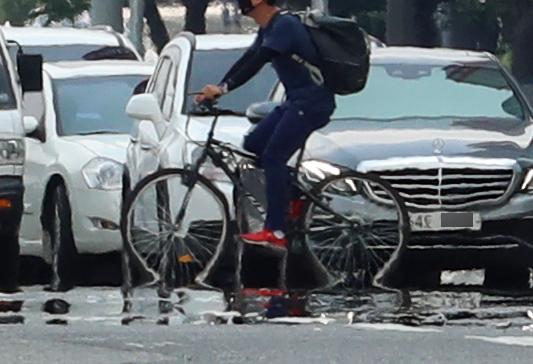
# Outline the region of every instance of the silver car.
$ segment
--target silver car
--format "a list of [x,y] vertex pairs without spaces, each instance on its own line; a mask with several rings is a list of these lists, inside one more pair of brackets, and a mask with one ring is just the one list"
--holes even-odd
[[[360,94],[337,97],[338,107],[331,123],[313,135],[306,148],[306,159],[323,161],[333,165],[376,174],[390,182],[406,200],[411,219],[412,236],[406,258],[415,258],[417,264],[409,265],[415,273],[427,281],[439,281],[441,269],[485,268],[485,286],[497,287],[524,286],[529,281],[529,267],[533,266],[531,223],[533,216],[533,129],[531,109],[516,83],[495,57],[487,53],[453,50],[390,47],[373,49],[368,85]],[[286,97],[280,85],[271,98],[272,104],[259,107],[266,112]],[[386,203],[379,190],[371,190],[370,198]]]

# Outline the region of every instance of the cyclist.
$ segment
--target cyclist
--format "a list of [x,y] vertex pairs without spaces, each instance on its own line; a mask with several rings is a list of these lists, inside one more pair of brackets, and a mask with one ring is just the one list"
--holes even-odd
[[316,81],[308,68],[293,59],[295,55],[313,65],[320,66],[320,57],[307,30],[298,17],[281,11],[275,4],[276,0],[238,0],[242,14],[252,17],[260,27],[254,43],[232,67],[218,85],[206,85],[196,99],[197,102],[216,99],[244,84],[260,71],[265,64],[271,62],[286,91],[287,100],[259,123],[255,129],[245,137],[244,148],[259,156],[259,164],[265,170],[267,200],[268,204],[266,222],[263,230],[241,235],[242,240],[248,243],[286,248],[288,242],[285,234],[290,205],[294,212],[302,202],[294,199],[291,206],[289,171],[286,163],[296,151],[304,146],[306,140],[313,131],[323,127],[328,123],[335,108],[334,93]]

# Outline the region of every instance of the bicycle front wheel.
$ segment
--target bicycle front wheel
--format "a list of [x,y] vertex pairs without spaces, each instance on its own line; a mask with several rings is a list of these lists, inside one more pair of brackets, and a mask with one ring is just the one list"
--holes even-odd
[[317,201],[309,201],[304,218],[304,228],[306,244],[316,261],[330,276],[332,285],[363,289],[373,286],[383,287],[389,285],[385,279],[387,273],[391,271],[405,246],[410,230],[408,215],[404,202],[388,183],[376,177],[355,172],[348,172],[323,180],[313,191]]
[[[137,185],[124,207],[123,217],[121,222],[124,239],[130,254],[134,254],[147,271],[167,287],[178,287],[190,285],[207,273],[221,253],[229,229],[229,211],[227,202],[223,194],[208,180],[202,176],[193,177],[191,172],[180,169],[161,170],[144,179]],[[191,178],[197,178],[196,182],[190,186]]]

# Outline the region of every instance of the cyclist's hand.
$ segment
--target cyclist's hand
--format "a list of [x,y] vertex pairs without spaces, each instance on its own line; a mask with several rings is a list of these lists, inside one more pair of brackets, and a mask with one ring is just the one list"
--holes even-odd
[[214,85],[207,85],[201,90],[201,94],[200,94],[195,97],[195,102],[200,103],[207,101],[211,101],[215,100],[220,97],[223,93],[223,92],[220,86]]

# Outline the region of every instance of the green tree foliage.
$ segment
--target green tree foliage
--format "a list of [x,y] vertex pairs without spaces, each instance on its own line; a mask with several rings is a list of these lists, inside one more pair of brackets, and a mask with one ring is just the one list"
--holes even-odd
[[91,5],[91,0],[37,0],[37,7],[32,14],[33,17],[46,14],[48,17],[48,22],[59,21],[66,19],[73,21],[75,17],[85,11],[90,9]]
[[28,18],[30,13],[35,6],[37,0],[2,0],[0,3],[0,23],[3,23],[5,21],[9,21],[13,25],[23,25]]

